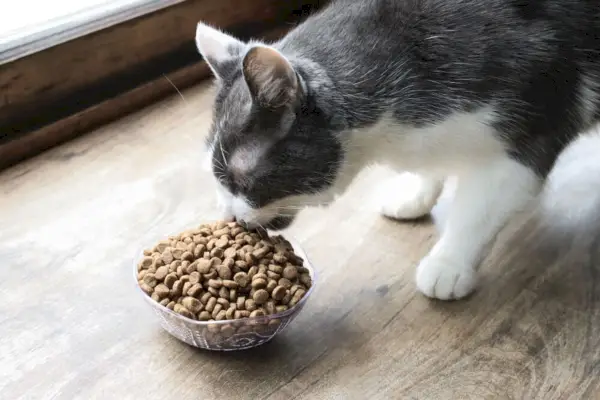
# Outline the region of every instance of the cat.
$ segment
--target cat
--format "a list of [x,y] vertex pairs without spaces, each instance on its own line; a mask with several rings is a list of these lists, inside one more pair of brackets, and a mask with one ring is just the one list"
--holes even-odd
[[195,40],[199,51],[215,75],[217,87],[212,128],[207,140],[210,161],[224,213],[251,226],[260,225],[279,230],[289,226],[301,207],[330,204],[365,166],[384,163],[399,173],[392,180],[382,183],[388,195],[381,197],[381,213],[399,220],[421,218],[432,210],[448,176],[456,177],[457,186],[444,228],[436,244],[417,266],[416,287],[426,296],[442,300],[460,299],[472,293],[478,283],[476,269],[488,246],[510,217],[537,196],[559,153],[579,133],[600,120],[600,8],[595,0],[333,0],[326,8],[306,19],[277,42],[242,41],[204,22],[198,23]]

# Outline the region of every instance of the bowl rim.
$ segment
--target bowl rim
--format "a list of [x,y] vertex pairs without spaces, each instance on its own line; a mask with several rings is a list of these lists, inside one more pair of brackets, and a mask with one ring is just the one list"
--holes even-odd
[[[308,269],[312,282],[311,286],[301,300],[292,307],[285,311],[279,313],[255,317],[250,317],[217,321],[199,321],[188,318],[171,310],[159,303],[155,301],[142,290],[137,280],[139,259],[145,249],[136,252],[133,263],[133,276],[134,284],[138,291],[149,305],[157,308],[175,318],[180,320],[185,323],[198,326],[207,326],[218,325],[237,324],[241,323],[248,324],[267,322],[274,319],[286,318],[302,308],[312,293],[316,284],[317,274],[310,260],[303,249],[294,238],[286,237],[284,238],[292,245],[294,252],[304,260],[303,266]],[[273,231],[267,230],[270,237]]]

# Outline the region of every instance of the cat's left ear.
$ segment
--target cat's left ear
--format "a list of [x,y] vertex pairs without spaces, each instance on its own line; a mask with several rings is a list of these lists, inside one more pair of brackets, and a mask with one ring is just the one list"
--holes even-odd
[[241,57],[246,47],[245,43],[219,30],[200,22],[197,26],[196,35],[195,39],[198,50],[209,66],[217,78],[222,79],[227,75],[227,68],[231,68],[231,61]]
[[248,51],[243,60],[243,71],[244,77],[252,95],[261,105],[272,108],[279,108],[293,103],[299,96],[301,92],[301,86],[297,75],[293,67],[286,57],[274,48],[263,46],[255,46]]

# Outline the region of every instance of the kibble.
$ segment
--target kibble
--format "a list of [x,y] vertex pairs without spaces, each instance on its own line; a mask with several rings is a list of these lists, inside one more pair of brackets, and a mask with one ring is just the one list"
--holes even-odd
[[[282,313],[299,303],[312,285],[312,279],[308,269],[303,264],[303,259],[295,254],[290,243],[280,236],[267,237],[265,233],[248,230],[236,223],[220,222],[212,225],[205,225],[160,242],[154,248],[145,250],[144,255],[137,267],[140,288],[151,298],[167,308],[187,318],[206,322],[242,319]],[[225,324],[208,326],[213,333],[219,332],[224,336],[251,331],[252,327]]]

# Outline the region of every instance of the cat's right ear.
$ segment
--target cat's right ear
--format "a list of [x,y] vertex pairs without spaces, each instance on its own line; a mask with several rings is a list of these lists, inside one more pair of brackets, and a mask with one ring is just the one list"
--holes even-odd
[[246,46],[243,42],[219,30],[201,22],[197,26],[195,39],[198,50],[217,78],[222,79],[227,75],[227,68],[231,66],[231,62],[242,55]]

